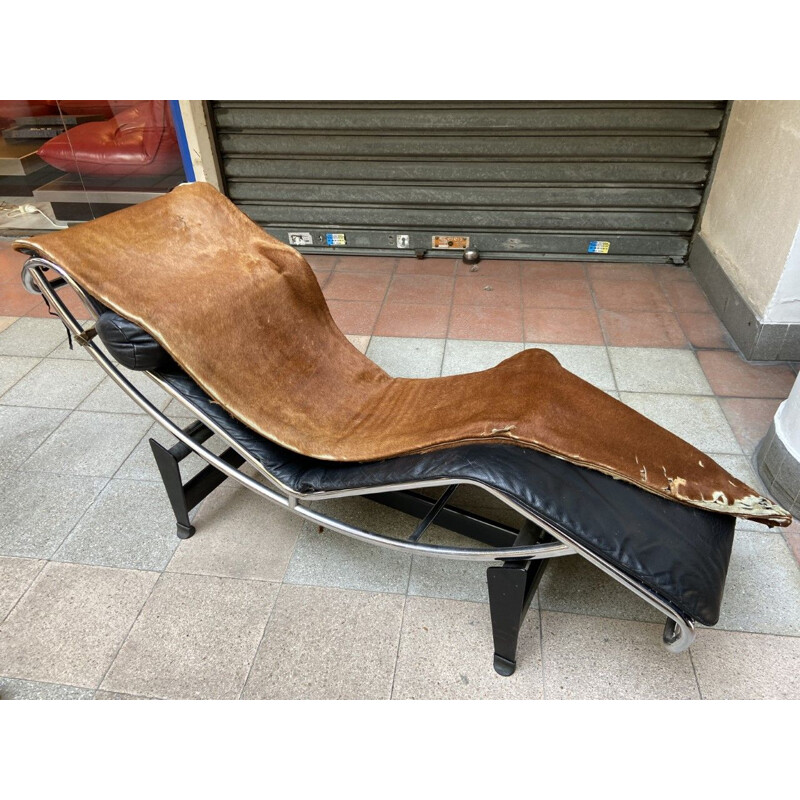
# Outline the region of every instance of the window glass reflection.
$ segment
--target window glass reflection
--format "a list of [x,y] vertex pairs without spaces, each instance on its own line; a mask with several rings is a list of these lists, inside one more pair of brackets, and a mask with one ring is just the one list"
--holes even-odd
[[163,100],[60,100],[56,101],[0,101],[0,228],[7,232],[34,232],[66,227],[163,194],[185,179],[169,101]]

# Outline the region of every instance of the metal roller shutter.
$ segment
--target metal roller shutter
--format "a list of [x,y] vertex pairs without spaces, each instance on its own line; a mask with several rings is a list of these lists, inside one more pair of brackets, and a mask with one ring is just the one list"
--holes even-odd
[[[406,235],[409,250],[432,250],[432,236],[466,236],[486,257],[680,261],[686,256],[714,161],[726,113],[726,102],[320,102],[212,101],[210,105],[227,193],[241,209],[273,235],[288,242],[290,233],[311,233],[313,245],[299,248],[307,252],[398,253],[398,236]],[[344,234],[345,245],[327,246],[327,234]]]

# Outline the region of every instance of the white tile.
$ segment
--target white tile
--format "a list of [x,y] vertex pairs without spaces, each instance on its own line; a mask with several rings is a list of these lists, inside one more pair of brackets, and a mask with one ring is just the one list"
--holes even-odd
[[686,350],[654,348],[609,347],[608,350],[618,389],[622,392],[650,392],[692,395],[712,395],[713,393],[697,358],[693,352]]
[[442,375],[450,375],[474,372],[485,370],[495,366],[506,359],[523,350],[523,343],[462,340],[448,339],[446,344],[442,369]]
[[387,337],[373,336],[366,351],[366,356],[393,377],[422,378],[437,377],[440,373],[445,339]]

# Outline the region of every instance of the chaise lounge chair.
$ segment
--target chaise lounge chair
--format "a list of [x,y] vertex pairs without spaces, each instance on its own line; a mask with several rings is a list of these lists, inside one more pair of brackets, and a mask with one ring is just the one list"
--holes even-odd
[[[313,272],[299,253],[263,232],[212,187],[199,183],[179,186],[169,194],[68,230],[16,241],[15,248],[31,256],[22,269],[27,290],[40,293],[71,334],[126,393],[179,441],[170,448],[150,442],[176,518],[178,535],[184,539],[196,533],[188,512],[228,477],[319,526],[380,546],[446,558],[486,561],[496,672],[513,674],[520,626],[549,559],[577,553],[666,615],[663,645],[677,653],[693,642],[695,622],[713,626],[718,620],[737,516],[773,525],[789,525],[789,513],[722,469],[711,458],[564,369],[544,350],[527,350],[482,373],[420,380],[391,378],[351,345],[333,322]],[[406,540],[364,530],[314,510],[314,500],[362,495],[419,518]],[[525,520],[519,531],[448,504],[461,484],[477,485],[519,513]],[[182,430],[150,403],[126,377],[125,369],[142,370],[198,420]],[[425,543],[423,536],[432,522],[479,542],[481,546],[455,547]],[[64,285],[75,289],[95,323],[84,330],[57,293]],[[193,451],[209,465],[184,484],[178,464]],[[214,435],[228,446],[219,456],[203,446]],[[433,487],[443,489],[437,499],[419,491]]]

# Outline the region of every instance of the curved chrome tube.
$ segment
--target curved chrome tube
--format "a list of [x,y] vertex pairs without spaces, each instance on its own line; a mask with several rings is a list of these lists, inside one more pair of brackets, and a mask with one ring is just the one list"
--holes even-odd
[[679,625],[675,619],[668,618],[666,622],[662,638],[663,643],[667,650],[673,653],[679,653],[688,649],[694,641],[696,633],[693,623],[687,619],[685,626]]
[[[131,384],[94,342],[82,338],[83,329],[63,303],[41,270],[53,270],[76,292],[94,319],[98,318],[91,302],[81,287],[60,266],[34,256],[23,265],[22,278],[27,291],[45,296],[69,330],[117,385],[140,407],[174,436],[209,464],[254,492],[304,518],[347,536],[391,549],[410,551],[424,555],[463,560],[492,561],[508,559],[533,560],[576,554],[580,555],[665,615],[667,619],[662,642],[670,652],[680,652],[688,648],[696,637],[693,622],[671,603],[620,570],[604,561],[552,523],[542,520],[498,491],[475,481],[457,481],[441,479],[377,487],[301,495],[282,484],[242,447],[228,436],[207,416],[157,376],[147,373],[161,388],[184,405],[278,489],[280,494],[228,464],[189,437]],[[298,499],[317,500],[407,489],[446,485],[453,483],[466,483],[479,486],[552,535],[556,542],[528,546],[486,549],[445,547],[395,539],[366,531],[312,510],[298,503]]]

